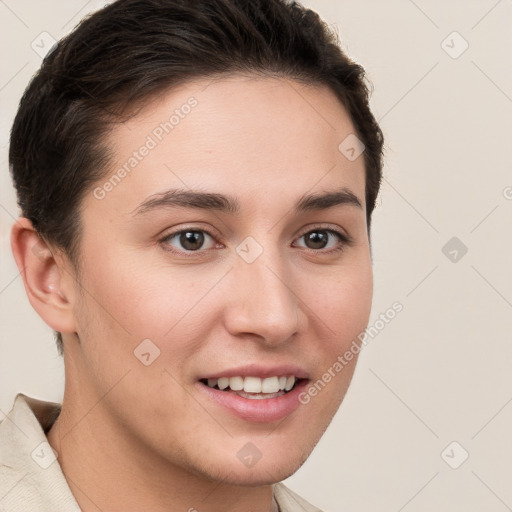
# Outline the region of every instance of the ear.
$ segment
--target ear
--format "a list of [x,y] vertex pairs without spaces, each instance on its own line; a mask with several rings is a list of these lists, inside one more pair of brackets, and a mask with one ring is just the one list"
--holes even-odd
[[74,271],[68,260],[61,254],[57,255],[53,249],[42,239],[33,227],[31,221],[24,217],[20,217],[13,226],[11,232],[11,247],[18,268],[23,279],[25,289],[29,300],[32,306],[47,325],[56,331],[71,333],[76,331],[73,310],[73,303],[75,295]]

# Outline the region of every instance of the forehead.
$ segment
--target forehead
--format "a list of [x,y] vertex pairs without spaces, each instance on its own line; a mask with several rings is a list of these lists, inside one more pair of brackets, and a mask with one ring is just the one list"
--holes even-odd
[[288,193],[294,197],[319,187],[328,188],[350,187],[364,203],[364,158],[348,159],[339,147],[349,137],[354,137],[354,127],[344,107],[327,86],[305,85],[288,79],[236,75],[212,80],[193,81],[168,91],[151,100],[130,120],[113,128],[106,142],[115,152],[110,170],[98,185],[107,191],[99,209],[109,205],[126,212],[136,207],[142,197],[171,188],[200,188],[210,191],[221,191],[227,188],[250,203],[275,200],[274,192],[279,191],[284,202]]

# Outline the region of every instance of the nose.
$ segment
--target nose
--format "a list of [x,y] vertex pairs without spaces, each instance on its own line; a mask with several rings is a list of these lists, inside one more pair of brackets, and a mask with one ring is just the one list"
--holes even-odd
[[240,258],[235,262],[235,267],[231,273],[230,297],[225,312],[225,324],[228,331],[233,335],[239,337],[254,337],[269,346],[276,346],[286,342],[305,328],[307,318],[302,309],[300,300],[293,289],[293,285],[290,278],[290,269],[276,258],[261,255],[256,261],[248,263]]

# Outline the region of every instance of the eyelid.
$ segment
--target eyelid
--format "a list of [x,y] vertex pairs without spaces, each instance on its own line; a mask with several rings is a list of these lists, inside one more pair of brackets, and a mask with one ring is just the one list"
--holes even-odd
[[222,237],[219,232],[215,229],[200,222],[196,223],[187,223],[165,229],[156,237],[161,240],[166,239],[177,234],[188,231],[199,231],[204,232],[209,235],[213,238],[218,239]]
[[300,231],[300,235],[296,238],[299,238],[312,231],[318,230],[319,231],[326,231],[337,234],[342,239],[347,243],[352,243],[353,241],[352,237],[344,229],[339,226],[334,226],[330,224],[324,224],[320,223],[318,224],[314,224],[310,225],[305,229]]
[[196,225],[190,226],[185,225],[170,231],[165,231],[164,234],[158,237],[158,241],[160,244],[165,246],[165,250],[171,253],[187,257],[195,257],[206,254],[214,249],[200,249],[196,251],[191,251],[181,250],[165,242],[184,232],[193,231],[197,231],[202,232],[211,237],[216,245],[224,245],[217,240],[221,237],[211,232],[214,230]]
[[317,225],[311,225],[300,234],[296,239],[296,240],[300,239],[310,232],[319,231],[325,231],[330,233],[339,238],[339,244],[335,247],[327,249],[313,249],[306,247],[300,247],[304,250],[312,253],[321,254],[330,254],[343,251],[347,247],[351,247],[354,243],[353,238],[343,229],[338,226],[335,228],[330,225],[325,225],[319,224]]

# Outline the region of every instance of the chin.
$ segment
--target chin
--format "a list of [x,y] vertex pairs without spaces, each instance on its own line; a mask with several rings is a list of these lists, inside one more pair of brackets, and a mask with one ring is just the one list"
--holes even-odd
[[277,452],[273,453],[269,448],[269,456],[263,456],[257,461],[253,460],[243,463],[243,455],[234,457],[232,452],[220,454],[216,461],[201,461],[200,465],[195,465],[190,469],[192,473],[216,481],[220,481],[225,485],[247,486],[251,487],[269,485],[282,481],[295,473],[304,463],[311,453],[298,452],[281,454]]
[[272,461],[264,465],[260,460],[260,464],[252,468],[241,468],[231,466],[231,471],[225,471],[221,479],[223,484],[252,487],[271,485],[282,481],[295,473],[304,462],[290,464],[289,460],[283,464]]

